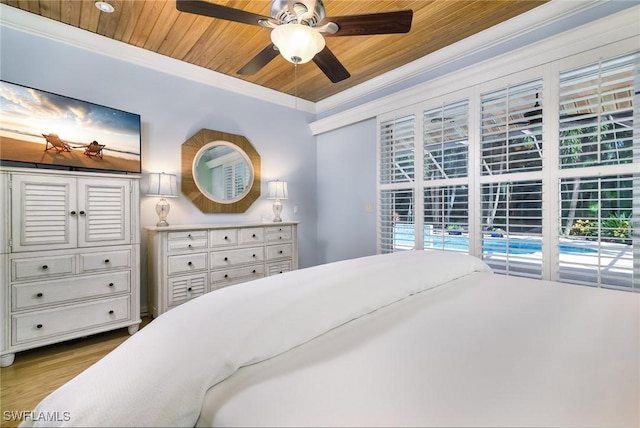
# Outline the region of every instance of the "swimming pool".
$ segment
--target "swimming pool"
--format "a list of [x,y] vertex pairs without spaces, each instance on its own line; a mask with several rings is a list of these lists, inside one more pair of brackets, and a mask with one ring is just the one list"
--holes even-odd
[[[483,240],[483,251],[486,253],[509,254],[531,254],[542,251],[542,242],[536,239],[530,238],[504,238],[485,237]],[[451,250],[468,252],[469,248],[468,236],[442,235],[432,235],[430,226],[429,229],[425,229],[424,242],[424,247],[427,248]],[[411,225],[396,225],[394,229],[394,247],[414,247],[414,235]],[[588,254],[597,253],[597,249],[581,246],[580,243],[573,244],[567,243],[560,243],[560,252],[566,254]]]

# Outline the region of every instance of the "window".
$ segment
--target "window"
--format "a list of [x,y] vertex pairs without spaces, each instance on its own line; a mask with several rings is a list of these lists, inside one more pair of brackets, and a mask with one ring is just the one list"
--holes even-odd
[[508,87],[491,93],[486,94],[481,97],[481,143],[482,175],[492,175],[531,171],[540,171],[542,167],[542,110],[541,103],[542,81],[536,81]]
[[[481,193],[482,257],[496,272],[512,275],[542,278],[542,181],[543,155],[542,127],[543,123],[542,96],[543,85],[541,79],[517,84],[481,95],[481,120],[480,127],[482,176]],[[535,180],[524,180],[520,176],[535,177]]]
[[568,178],[561,180],[561,205],[560,252],[560,265],[559,274],[562,281],[587,285],[613,287],[628,287],[632,285],[633,271],[632,223],[633,195],[640,195],[640,179],[633,179],[632,174],[618,176]]
[[[640,148],[637,135],[634,142],[634,105],[638,95],[634,93],[638,76],[640,53],[635,53],[601,61],[561,73],[559,93],[559,165],[565,172],[560,180],[560,216],[559,239],[560,243],[559,276],[562,281],[601,287],[622,288],[633,287],[634,258],[633,253],[634,219],[640,215],[640,175],[631,163],[640,161]],[[636,258],[636,273],[640,263]]]
[[[512,75],[461,92],[469,96],[466,100],[434,106],[434,102],[426,102],[389,119],[379,118],[379,235],[380,253],[412,249],[429,249],[468,252],[483,259],[498,273],[574,283],[584,285],[640,291],[640,139],[636,133],[640,82],[640,51],[561,71],[563,63],[575,63],[576,59],[567,59],[522,72],[522,80]],[[423,136],[422,155],[416,156],[415,135]]]
[[448,179],[459,177],[466,177],[468,172],[468,101],[444,106],[440,108],[425,111],[423,116],[424,142],[424,180]]
[[[443,105],[437,108],[426,110],[423,114],[423,206],[423,244],[425,248],[469,252],[468,225],[468,167],[469,143],[468,116],[469,102],[465,100],[460,102]],[[444,181],[452,185],[442,185]]]
[[482,235],[482,258],[497,273],[538,278],[542,278],[542,180],[532,181],[504,181],[483,184],[481,192],[482,196],[482,224],[486,226]]
[[231,200],[241,195],[245,192],[247,184],[250,180],[251,170],[250,172],[249,165],[243,159],[236,162],[223,165],[224,171],[225,200]]
[[468,222],[468,188],[465,184],[456,186],[424,187],[424,248],[469,252]]
[[408,115],[380,123],[380,131],[379,172],[380,182],[379,205],[380,209],[379,220],[379,252],[384,253],[415,248],[414,212],[415,213],[413,184],[415,180],[415,119],[413,115]]
[[560,160],[561,168],[580,168],[598,165],[613,165],[633,162],[633,112],[634,84],[638,71],[639,52],[634,54],[608,60],[562,73],[560,77]]

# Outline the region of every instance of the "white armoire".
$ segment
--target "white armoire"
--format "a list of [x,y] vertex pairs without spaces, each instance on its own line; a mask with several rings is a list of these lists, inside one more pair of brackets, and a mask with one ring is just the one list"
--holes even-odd
[[127,326],[131,335],[137,331],[140,321],[140,238],[139,215],[139,176],[99,173],[86,173],[39,169],[1,168],[0,173],[0,203],[3,207],[0,234],[1,255],[0,272],[2,280],[0,310],[0,365],[4,367],[13,363],[16,352]]

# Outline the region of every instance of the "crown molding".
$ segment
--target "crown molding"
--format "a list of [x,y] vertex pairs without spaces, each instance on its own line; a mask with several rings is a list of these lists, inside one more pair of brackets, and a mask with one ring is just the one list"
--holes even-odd
[[0,27],[4,27],[83,49],[94,53],[154,70],[160,72],[257,99],[308,113],[315,114],[315,103],[289,95],[191,64],[162,55],[66,24],[12,7],[4,4],[0,4]]
[[[500,55],[451,72],[444,73],[440,76],[375,99],[315,121],[310,124],[313,135],[317,135],[417,103],[457,90],[475,85],[568,56],[627,39],[631,46],[638,41],[638,24],[637,17],[640,12],[640,6],[636,6],[545,39]],[[416,63],[433,62],[427,69],[433,71],[437,68],[443,67],[465,55],[470,55],[477,52],[477,42],[472,37],[407,65],[409,69],[415,70]],[[326,104],[317,108],[320,113],[326,108]],[[571,4],[580,2],[554,2],[553,3]],[[589,2],[591,7],[602,2]],[[513,24],[508,20],[505,25],[509,27]],[[354,92],[361,87],[353,87]]]
[[454,63],[470,55],[477,55],[536,31],[549,25],[563,20],[603,3],[599,0],[577,1],[556,1],[549,2],[467,38],[457,42],[396,69],[367,81],[317,103],[316,109],[318,114],[340,107],[368,94],[397,86],[402,83],[430,73]]

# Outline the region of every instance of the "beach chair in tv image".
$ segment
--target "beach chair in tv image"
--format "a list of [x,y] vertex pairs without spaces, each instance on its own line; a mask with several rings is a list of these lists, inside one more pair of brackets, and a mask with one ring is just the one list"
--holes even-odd
[[46,140],[45,151],[47,151],[51,149],[55,149],[57,153],[66,152],[72,152],[72,147],[68,144],[61,140],[57,134],[42,134]]
[[103,158],[103,154],[102,152],[105,146],[106,145],[100,144],[96,141],[91,142],[93,143],[88,144],[85,148],[84,154],[88,156],[93,156],[98,157],[101,159]]

